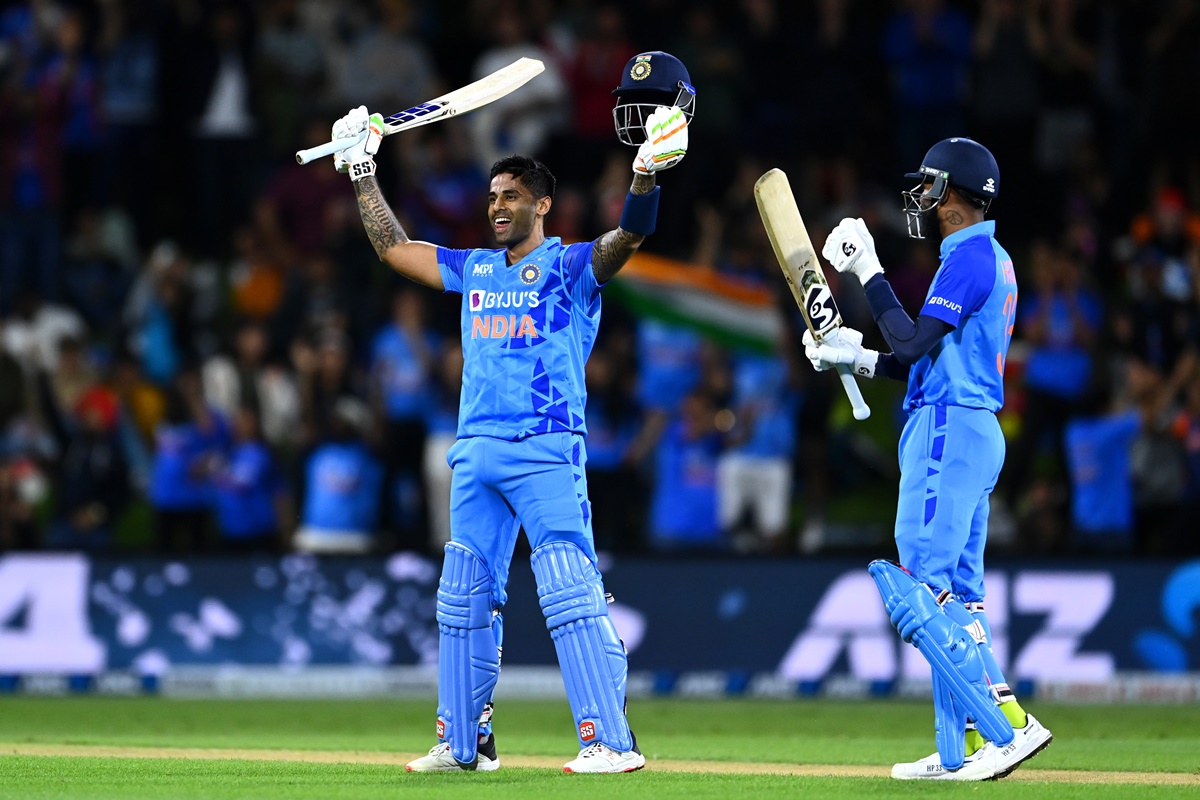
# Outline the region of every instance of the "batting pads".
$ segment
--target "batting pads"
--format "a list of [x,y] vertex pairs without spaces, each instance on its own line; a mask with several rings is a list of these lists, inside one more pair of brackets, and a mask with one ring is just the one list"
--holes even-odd
[[867,568],[878,588],[891,621],[903,640],[914,645],[932,666],[937,728],[936,741],[942,765],[947,769],[958,769],[964,762],[964,732],[967,718],[973,719],[983,737],[1002,747],[1014,740],[1013,728],[995,703],[990,690],[984,664],[976,641],[967,630],[949,618],[938,603],[931,589],[897,564],[884,560],[874,560]]
[[445,544],[445,557],[437,597],[436,617],[439,629],[438,718],[438,737],[450,744],[451,754],[462,765],[472,768],[476,760],[479,722],[497,680],[500,667],[496,640],[493,631],[493,614],[490,577],[483,562],[471,551],[459,544],[453,542]]
[[537,584],[539,600],[555,645],[569,702],[573,712],[581,748],[599,741],[620,752],[632,751],[633,741],[624,712],[627,661],[624,649],[609,615],[600,575],[591,561],[578,546],[563,541],[540,546],[530,557]]

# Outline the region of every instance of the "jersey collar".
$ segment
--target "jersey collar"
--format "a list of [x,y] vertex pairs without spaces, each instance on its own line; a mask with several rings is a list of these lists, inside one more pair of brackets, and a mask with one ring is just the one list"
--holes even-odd
[[995,220],[986,220],[959,230],[942,240],[940,248],[940,254],[944,258],[967,239],[975,236],[986,235],[994,238]]

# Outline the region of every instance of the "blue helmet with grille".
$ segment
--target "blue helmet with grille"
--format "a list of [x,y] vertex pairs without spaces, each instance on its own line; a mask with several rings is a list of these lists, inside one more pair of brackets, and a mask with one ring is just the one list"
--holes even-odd
[[910,237],[923,238],[923,220],[946,199],[949,189],[953,188],[969,203],[986,212],[999,192],[1000,178],[997,162],[989,150],[974,140],[962,136],[939,141],[928,150],[918,171],[905,174],[906,178],[921,180],[919,184],[903,193]]
[[614,122],[618,138],[625,144],[640,146],[645,140],[645,121],[660,106],[678,106],[690,123],[694,113],[696,92],[685,66],[677,57],[661,51],[648,51],[634,56],[626,63],[619,86],[612,92],[618,99],[613,111]]

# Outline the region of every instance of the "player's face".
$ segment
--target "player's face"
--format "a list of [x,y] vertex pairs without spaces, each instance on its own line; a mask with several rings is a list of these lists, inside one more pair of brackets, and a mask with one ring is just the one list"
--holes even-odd
[[535,226],[538,216],[538,202],[524,185],[510,174],[502,173],[492,179],[488,199],[488,215],[497,243],[509,247],[513,247],[528,238]]

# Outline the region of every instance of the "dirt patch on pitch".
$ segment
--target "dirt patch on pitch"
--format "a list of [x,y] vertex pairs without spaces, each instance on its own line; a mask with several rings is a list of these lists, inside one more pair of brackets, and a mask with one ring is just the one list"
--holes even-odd
[[[128,747],[79,745],[0,743],[0,755],[117,758],[279,761],[384,765],[401,766],[420,754],[399,754],[361,751],[333,751]],[[890,776],[890,766],[804,765],[740,762],[665,760],[649,759],[646,768],[657,771],[700,773],[795,775],[805,777],[883,778]],[[1045,770],[1030,766],[1005,779],[1010,781],[1093,784],[1147,784],[1200,786],[1200,774],[1096,771]],[[502,764],[509,767],[560,768],[565,757],[502,756]]]

